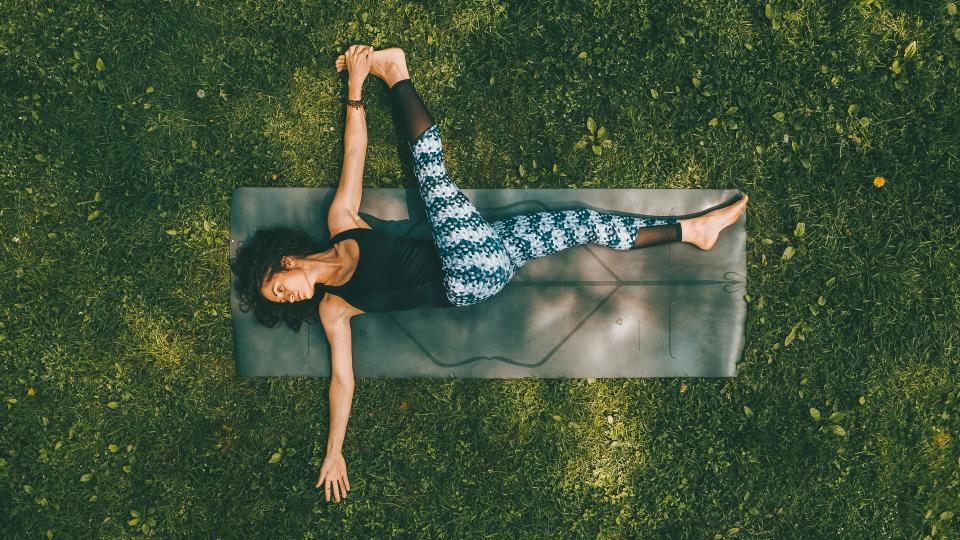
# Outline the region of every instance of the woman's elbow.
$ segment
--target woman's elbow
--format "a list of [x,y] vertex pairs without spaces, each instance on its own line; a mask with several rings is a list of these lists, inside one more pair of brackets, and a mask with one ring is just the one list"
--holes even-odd
[[352,391],[355,386],[355,381],[353,376],[350,374],[348,375],[334,375],[331,379],[331,389],[335,385],[339,388],[347,389]]

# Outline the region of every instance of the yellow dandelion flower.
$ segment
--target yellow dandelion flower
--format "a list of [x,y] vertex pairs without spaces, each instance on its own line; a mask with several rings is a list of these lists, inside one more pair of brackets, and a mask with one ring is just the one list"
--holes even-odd
[[30,387],[29,389],[28,387],[27,394],[29,396],[33,396],[36,394],[36,390],[32,387]]
[[882,176],[878,176],[873,179],[873,185],[877,188],[881,188],[885,183],[885,178]]
[[688,385],[685,383],[681,383],[680,387],[680,391],[681,393],[685,393],[687,391]]
[[272,174],[271,178],[274,182],[275,181],[278,179],[278,175],[276,174]]

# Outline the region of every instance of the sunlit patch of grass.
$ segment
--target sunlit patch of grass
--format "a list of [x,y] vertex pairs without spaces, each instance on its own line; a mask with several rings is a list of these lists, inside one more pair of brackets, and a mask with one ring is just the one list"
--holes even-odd
[[[864,406],[872,413],[865,417],[864,436],[868,441],[864,448],[874,459],[870,467],[885,491],[895,492],[894,487],[906,483],[944,485],[960,483],[960,457],[956,444],[956,423],[953,417],[960,392],[948,366],[919,362],[915,353],[900,357],[899,367],[883,379],[872,384],[872,394]],[[928,533],[933,529],[952,526],[942,515],[957,511],[956,501],[941,490],[935,490],[924,506],[913,506],[914,518],[922,523]],[[909,450],[898,442],[903,435],[917,442]]]
[[500,444],[522,446],[535,443],[542,434],[544,421],[549,418],[550,406],[543,396],[547,382],[540,379],[528,379],[524,380],[507,380],[493,388],[495,397],[484,422],[490,439]]
[[462,179],[456,179],[458,185],[480,188],[497,185],[502,179],[496,176],[496,172],[508,167],[511,161],[508,156],[504,156],[505,148],[491,137],[490,133],[484,130],[476,130],[469,133],[469,141],[465,141],[464,151],[469,155],[461,163],[463,164],[460,170]]
[[[644,182],[644,188],[667,189],[690,189],[701,186],[710,181],[710,172],[702,161],[694,154],[687,154],[684,158],[676,167],[666,172],[665,179],[654,182]],[[699,209],[689,209],[690,213]]]
[[[630,411],[635,407],[622,383],[613,381],[595,381],[570,386],[568,410],[573,409],[569,418],[553,416],[563,432],[563,439],[575,442],[575,447],[569,449],[559,474],[558,485],[560,490],[571,494],[574,508],[582,507],[602,509],[599,518],[601,529],[612,531],[628,525],[643,509],[636,505],[637,489],[636,480],[649,463],[650,430],[644,418],[656,414],[655,410]],[[588,509],[585,514],[573,520],[573,526],[582,519],[591,523],[594,511]]]
[[142,302],[132,301],[125,306],[124,321],[127,330],[121,334],[117,344],[127,354],[151,361],[160,369],[172,375],[186,367],[191,357],[191,349],[177,324],[162,313],[150,308]]
[[278,167],[284,177],[296,185],[326,185],[330,181],[329,174],[334,165],[338,164],[342,155],[343,143],[341,134],[336,132],[331,124],[343,107],[341,103],[340,79],[334,76],[336,70],[330,65],[329,70],[331,74],[318,76],[313,70],[298,69],[293,73],[288,95],[259,102],[250,98],[246,106],[257,107],[266,118],[263,135],[277,148],[280,160]]

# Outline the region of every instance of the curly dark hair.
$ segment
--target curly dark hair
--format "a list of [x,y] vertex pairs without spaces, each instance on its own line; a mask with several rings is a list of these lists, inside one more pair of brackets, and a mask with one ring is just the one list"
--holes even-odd
[[318,306],[325,293],[318,289],[311,299],[291,303],[270,301],[262,295],[261,290],[264,281],[283,270],[280,260],[286,255],[301,257],[328,250],[329,243],[317,242],[306,232],[286,227],[277,227],[257,230],[254,235],[239,246],[234,257],[230,259],[231,270],[236,275],[235,290],[239,299],[241,312],[247,313],[252,306],[257,322],[273,329],[281,320],[298,334],[302,323],[306,321],[310,324],[319,324]]

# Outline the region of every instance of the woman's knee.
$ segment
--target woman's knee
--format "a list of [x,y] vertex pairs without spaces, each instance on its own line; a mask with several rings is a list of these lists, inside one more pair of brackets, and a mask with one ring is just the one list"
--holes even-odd
[[463,306],[475,304],[481,302],[494,296],[503,290],[510,281],[513,275],[512,270],[502,273],[498,273],[497,277],[492,279],[479,282],[472,280],[453,280],[449,282],[446,293],[449,300],[454,304],[458,306]]
[[422,154],[432,154],[439,153],[441,156],[443,152],[442,141],[439,134],[439,130],[436,123],[422,133],[418,139],[411,146],[411,150],[415,156]]

